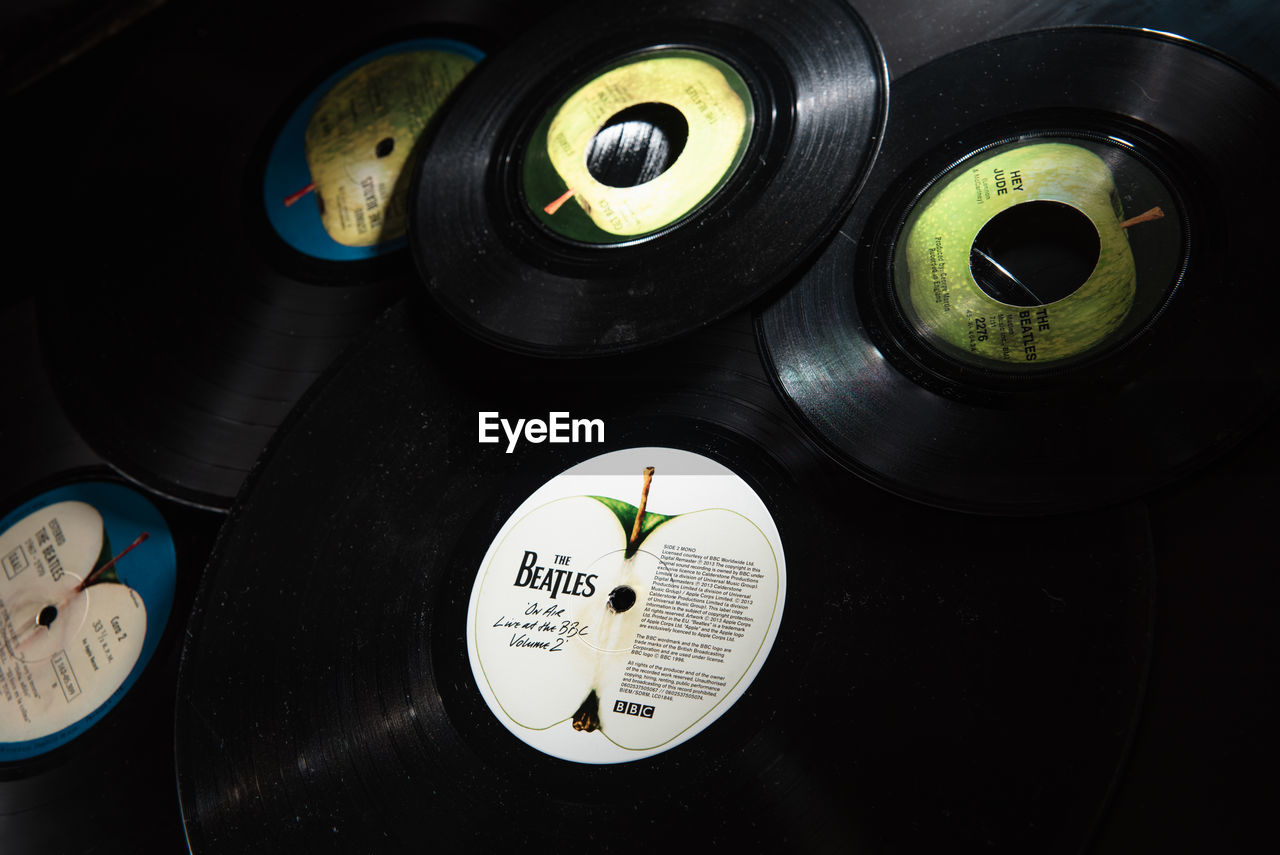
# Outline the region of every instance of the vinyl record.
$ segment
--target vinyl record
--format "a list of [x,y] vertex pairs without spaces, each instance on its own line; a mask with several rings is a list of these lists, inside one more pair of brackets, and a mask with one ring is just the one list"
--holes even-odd
[[0,423],[0,507],[4,507],[56,473],[94,466],[104,466],[103,461],[85,443],[65,417],[51,388],[47,367],[43,358],[34,302],[29,299],[0,310],[0,339],[6,343],[7,353],[0,371],[0,383],[10,404],[10,416]]
[[1246,434],[1273,405],[1280,374],[1280,359],[1266,333],[1280,296],[1268,286],[1266,244],[1274,217],[1268,206],[1280,180],[1267,171],[1242,194],[1223,176],[1268,159],[1269,141],[1280,128],[1280,97],[1271,85],[1211,50],[1172,36],[1115,27],[1039,31],[987,43],[941,58],[895,83],[896,104],[883,151],[864,192],[837,238],[795,288],[761,315],[762,341],[782,392],[842,464],[890,490],[930,503],[973,511],[1024,514],[1098,505],[1137,494],[1189,472]]
[[[417,139],[457,85],[503,36],[505,5],[481,2],[463,14],[449,3],[427,3],[336,24],[324,5],[212,34],[178,28],[151,43],[144,79],[121,74],[119,113],[92,132],[88,155],[70,166],[84,177],[71,183],[110,188],[125,213],[100,224],[79,246],[85,261],[41,293],[42,322],[58,392],[76,426],[105,459],[158,493],[197,505],[225,510],[269,437],[297,399],[333,358],[415,280],[404,237],[407,182]],[[169,201],[157,217],[145,201],[160,194]]]
[[182,845],[180,815],[172,793],[172,712],[183,620],[194,586],[194,572],[211,540],[213,516],[189,509],[156,504],[100,467],[56,474],[26,500],[5,504],[0,529],[0,834],[15,851],[156,851]]
[[892,80],[945,54],[988,40],[1048,28],[1104,25],[1130,27],[1177,34],[1206,45],[1237,60],[1276,82],[1280,82],[1280,61],[1271,47],[1280,36],[1280,21],[1270,0],[1147,0],[1137,4],[1123,0],[1073,0],[1069,2],[1026,2],[1022,0],[985,0],[982,15],[965,5],[919,0],[903,3],[892,0],[861,0],[857,8],[883,46]]
[[[179,682],[177,784],[193,853],[339,848],[353,851],[512,847],[540,844],[632,852],[730,845],[775,851],[908,851],[944,844],[1015,851],[1076,851],[1088,837],[1121,764],[1143,687],[1154,585],[1145,512],[1138,505],[1055,520],[1017,521],[950,514],[896,499],[829,465],[778,402],[759,364],[749,318],[635,357],[596,361],[587,381],[567,363],[529,366],[397,308],[312,392],[279,433],[224,527],[198,594]],[[557,443],[556,420],[601,420],[604,435]]]
[[854,11],[841,0],[714,2],[680,6],[644,0],[623,6],[600,3],[570,7],[521,38],[469,80],[454,109],[429,136],[424,162],[433,164],[414,185],[409,239],[428,290],[450,316],[476,335],[505,348],[538,355],[577,356],[633,351],[678,336],[748,304],[797,267],[834,228],[858,189],[877,148],[885,114],[887,78],[879,48]]

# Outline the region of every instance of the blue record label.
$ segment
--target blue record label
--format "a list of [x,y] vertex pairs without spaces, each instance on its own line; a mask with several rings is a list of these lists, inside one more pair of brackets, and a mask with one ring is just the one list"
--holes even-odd
[[476,48],[452,39],[405,40],[373,51],[342,67],[311,92],[292,112],[270,150],[263,181],[263,202],[269,221],[281,239],[300,252],[323,260],[350,261],[372,258],[404,246],[408,180],[413,165],[410,160],[417,139],[437,109],[484,54]]
[[176,554],[172,535],[162,515],[149,501],[124,485],[102,482],[84,482],[50,490],[0,518],[0,762],[28,759],[67,744],[101,720],[131,689],[155,652],[172,611],[176,581]]

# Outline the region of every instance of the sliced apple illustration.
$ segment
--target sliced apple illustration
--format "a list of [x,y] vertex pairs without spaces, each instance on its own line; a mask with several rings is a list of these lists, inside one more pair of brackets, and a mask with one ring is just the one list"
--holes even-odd
[[363,65],[339,81],[318,102],[305,131],[305,152],[324,229],[335,241],[346,246],[368,246],[400,237],[405,232],[408,159],[427,122],[475,63],[473,59],[450,51],[424,50],[389,54]]
[[[110,549],[102,516],[90,505],[76,500],[49,504],[18,521],[0,535],[0,759],[5,745],[37,739],[61,731],[95,710],[123,684],[143,650],[147,621],[146,610],[139,593],[121,583],[109,562]],[[90,580],[95,567],[102,571]]]
[[[956,166],[910,219],[900,245],[894,275],[899,297],[921,333],[986,360],[1008,363],[1042,363],[1077,355],[1099,344],[1119,328],[1133,306],[1137,272],[1125,229],[1135,221],[1124,221],[1112,172],[1101,156],[1079,145],[1057,141],[1022,143]],[[1013,304],[992,297],[976,282],[970,260],[977,236],[988,223],[1023,204],[1051,201],[1075,209],[1097,231],[1097,264],[1075,292],[1045,303],[1035,298]]]
[[[558,198],[531,199],[536,212],[552,225],[556,214],[571,198],[601,231],[624,238],[649,233],[672,223],[690,213],[722,183],[738,161],[751,126],[751,106],[734,89],[719,64],[689,54],[664,55],[636,60],[598,75],[567,98],[551,118],[544,142],[551,163],[563,185]],[[628,187],[609,186],[596,179],[589,168],[587,154],[594,138],[614,116],[644,105],[674,107],[683,118],[688,132],[677,157],[666,170],[651,180]]]
[[746,688],[771,643],[781,610],[781,564],[775,546],[755,522],[733,509],[709,508],[667,515],[647,511],[650,478],[660,495],[664,478],[649,470],[638,507],[613,497],[586,495],[562,497],[529,509],[504,533],[481,570],[473,597],[471,636],[474,666],[486,697],[509,729],[541,750],[581,762],[616,762],[665,750],[703,727]]

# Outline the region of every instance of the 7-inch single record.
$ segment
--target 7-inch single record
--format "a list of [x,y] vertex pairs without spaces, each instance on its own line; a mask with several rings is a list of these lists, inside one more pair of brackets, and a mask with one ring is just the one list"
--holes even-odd
[[761,339],[784,396],[843,465],[887,488],[922,501],[964,510],[1018,514],[1055,511],[1109,502],[1153,488],[1198,466],[1248,432],[1272,406],[1280,379],[1280,355],[1269,341],[1280,293],[1272,286],[1269,246],[1280,177],[1265,167],[1280,126],[1280,96],[1271,84],[1215,52],[1170,35],[1118,28],[1075,28],[1028,33],[978,45],[937,60],[895,82],[895,104],[882,155],[841,233],[796,287],[760,316]]
[[757,357],[750,320],[636,355],[590,363],[530,364],[397,306],[306,399],[277,436],[222,530],[197,597],[179,681],[177,782],[191,851],[415,850],[423,846],[495,850],[536,846],[630,852],[722,846],[777,851],[900,850],[987,845],[1008,851],[1076,852],[1091,832],[1121,765],[1144,685],[1154,588],[1145,510],[1136,505],[1054,520],[1014,521],[941,512],[890,496],[830,464],[778,401]]
[[[440,3],[424,3],[338,27],[321,6],[277,22],[258,22],[218,39],[175,31],[165,37],[194,39],[184,52],[163,41],[145,63],[145,79],[119,81],[126,100],[70,167],[83,175],[66,182],[113,189],[131,215],[108,217],[80,237],[80,264],[41,293],[41,319],[53,380],[68,414],[96,451],[127,475],[164,495],[201,506],[225,509],[286,412],[336,356],[415,280],[404,234],[409,185],[418,139],[458,85],[503,37],[500,4],[478,3],[464,16]],[[165,206],[152,209],[144,203],[150,195],[164,195]]]
[[415,179],[409,240],[428,290],[448,314],[474,334],[508,349],[540,355],[577,356],[634,351],[686,333],[749,303],[788,275],[830,234],[849,206],[877,149],[885,116],[887,85],[883,56],[862,21],[843,0],[708,2],[678,6],[643,0],[637,4],[574,4],[522,37],[469,79],[456,107],[429,135],[423,162],[433,166]]

